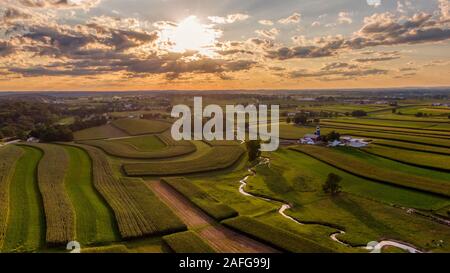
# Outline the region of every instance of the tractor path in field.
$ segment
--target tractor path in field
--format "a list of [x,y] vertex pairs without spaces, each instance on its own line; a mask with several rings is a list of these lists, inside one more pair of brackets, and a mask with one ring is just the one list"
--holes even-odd
[[216,221],[198,208],[182,195],[165,183],[158,181],[151,181],[145,183],[165,204],[169,206],[180,219],[191,229],[197,229],[198,234],[210,245],[217,251],[223,253],[265,253],[278,252],[272,248],[234,231],[226,227],[221,225]]

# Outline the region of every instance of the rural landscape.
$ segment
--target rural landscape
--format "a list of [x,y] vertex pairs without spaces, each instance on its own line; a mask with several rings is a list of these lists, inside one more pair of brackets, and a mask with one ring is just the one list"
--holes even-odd
[[[157,0],[0,0],[0,257],[17,265],[47,264],[40,259],[45,256],[64,265],[63,269],[80,269],[80,259],[93,257],[100,268],[136,265],[135,261],[125,262],[124,257],[142,258],[144,268],[163,268],[172,272],[265,271],[282,267],[305,268],[304,262],[332,267],[352,265],[356,259],[365,266],[385,264],[374,260],[366,262],[353,257],[414,256],[420,259],[394,260],[403,269],[424,257],[441,257],[422,253],[450,253],[450,0]],[[427,266],[447,264],[441,260],[424,262]],[[36,259],[36,263],[22,260],[26,256]],[[108,256],[110,261],[96,260]]]
[[438,89],[429,91],[417,90],[328,91],[268,93],[210,92],[202,93],[204,101],[223,106],[227,104],[280,104],[280,148],[274,152],[258,152],[256,141],[174,141],[170,135],[172,106],[181,103],[192,104],[194,94],[177,92],[79,93],[49,93],[1,94],[0,99],[0,119],[2,139],[0,146],[0,228],[1,252],[68,252],[65,245],[73,240],[80,243],[82,253],[158,253],[162,252],[193,253],[349,252],[367,253],[378,247],[381,252],[450,252],[450,91]]

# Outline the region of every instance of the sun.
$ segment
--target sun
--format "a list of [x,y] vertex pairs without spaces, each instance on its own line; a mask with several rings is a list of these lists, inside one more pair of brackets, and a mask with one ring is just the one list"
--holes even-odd
[[175,26],[170,26],[161,30],[161,40],[171,52],[175,52],[182,53],[188,51],[197,51],[201,54],[206,55],[214,55],[213,48],[217,41],[217,39],[221,37],[222,33],[219,29],[215,29],[213,25],[206,25],[201,23],[196,16],[190,16],[180,22]]

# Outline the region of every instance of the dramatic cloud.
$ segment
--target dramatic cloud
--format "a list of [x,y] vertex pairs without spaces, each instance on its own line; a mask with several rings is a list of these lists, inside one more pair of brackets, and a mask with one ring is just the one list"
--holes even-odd
[[361,49],[369,47],[408,44],[413,44],[442,41],[450,39],[450,30],[444,22],[434,20],[431,15],[424,13],[418,13],[406,20],[397,19],[390,13],[384,13],[380,14],[375,14],[369,17],[365,18],[363,27],[352,37],[347,39],[340,37],[327,37],[314,41],[314,45],[310,46],[302,46],[290,48],[286,47],[282,47],[275,51],[269,51],[267,57],[281,60],[295,58],[315,58],[332,56],[343,50],[356,49]]
[[67,8],[65,9],[81,8],[86,9],[94,7],[98,5],[101,1],[102,0],[16,0],[17,3],[27,7],[38,8]]
[[289,16],[290,17],[280,19],[278,22],[282,24],[290,24],[299,23],[301,20],[301,14],[296,12]]
[[312,71],[303,69],[289,72],[287,77],[294,78],[318,78],[327,77],[324,79],[329,79],[330,76],[340,78],[345,78],[362,77],[374,75],[384,75],[388,73],[387,70],[372,68],[368,68],[362,67],[352,64],[341,62],[336,62],[327,64],[320,69],[315,71]]
[[[327,10],[328,14],[322,14],[316,0],[302,6],[302,13],[308,15],[303,19],[296,4],[282,5],[262,0],[261,6],[272,7],[269,13],[253,10],[251,5],[245,7],[249,14],[228,12],[239,7],[218,5],[217,9],[197,11],[198,17],[188,14],[182,19],[179,14],[166,14],[163,10],[177,1],[162,1],[159,6],[141,13],[136,7],[144,7],[143,0],[129,2],[130,9],[122,10],[119,1],[81,0],[0,0],[0,79],[4,89],[23,84],[16,78],[31,77],[26,81],[46,85],[39,77],[64,77],[55,81],[86,84],[94,78],[109,88],[105,82],[121,83],[125,86],[130,82],[139,83],[139,88],[146,86],[161,86],[168,81],[173,85],[202,87],[206,83],[217,89],[217,81],[229,81],[230,86],[241,84],[248,78],[248,82],[259,86],[266,76],[283,76],[281,80],[270,82],[275,87],[282,82],[297,84],[299,79],[306,78],[323,81],[346,80],[372,76],[388,75],[387,80],[413,73],[422,73],[414,83],[423,84],[424,79],[446,78],[435,71],[443,67],[448,68],[448,51],[450,32],[449,0],[432,0],[427,7],[425,0],[397,0],[390,4],[367,0],[373,8],[344,4]],[[248,70],[252,70],[252,77],[245,76]],[[446,79],[435,84],[446,84]],[[415,44],[430,44],[420,47]],[[298,69],[303,66],[310,69]],[[207,16],[216,14],[224,16]],[[389,71],[384,69],[389,65]]]
[[219,24],[230,24],[239,21],[243,21],[248,19],[250,15],[238,13],[236,14],[232,14],[228,15],[225,17],[211,16],[207,18],[214,23]]

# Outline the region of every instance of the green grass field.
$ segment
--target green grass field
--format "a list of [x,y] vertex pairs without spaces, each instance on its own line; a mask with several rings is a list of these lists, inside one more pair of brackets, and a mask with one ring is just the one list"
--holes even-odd
[[385,204],[397,204],[402,206],[426,210],[435,210],[450,204],[448,198],[436,196],[413,190],[398,187],[394,185],[384,184],[356,176],[341,170],[305,154],[289,150],[281,150],[269,155],[271,160],[270,168],[266,165],[262,165],[256,168],[257,176],[249,179],[246,190],[259,195],[268,196],[283,200],[290,203],[301,203],[316,199],[316,195],[322,193],[322,185],[326,179],[329,173],[334,173],[343,178],[341,182],[344,191],[356,195],[369,199],[376,200]]
[[243,216],[222,221],[222,223],[231,228],[248,235],[251,237],[264,242],[280,250],[295,253],[304,252],[313,253],[317,252],[322,253],[332,252],[332,250],[317,244],[314,242],[293,233],[264,223],[249,217]]
[[[276,212],[257,215],[260,220],[269,223],[276,223],[296,233],[313,238],[315,242],[337,249],[340,245],[332,245],[329,235],[337,230],[327,227],[339,227],[347,232],[343,235],[337,235],[340,239],[354,246],[365,245],[370,241],[385,238],[391,238],[411,243],[423,248],[444,251],[431,245],[433,240],[447,239],[450,235],[446,226],[409,214],[404,210],[394,207],[394,205],[409,208],[415,208],[427,211],[438,211],[449,206],[450,199],[386,184],[382,184],[352,175],[313,158],[305,154],[287,150],[280,150],[275,153],[265,154],[271,158],[270,166],[262,165],[256,168],[257,175],[247,180],[246,191],[265,197],[281,200],[292,205],[292,209],[285,211],[290,216],[307,225],[300,225],[284,220]],[[336,198],[323,193],[322,186],[329,173],[334,173],[342,177],[341,185],[343,192]],[[339,251],[357,251],[357,249],[344,248]],[[421,235],[420,239],[413,239],[416,233]]]
[[215,253],[215,250],[210,246],[202,239],[195,233],[191,231],[187,231],[185,232],[172,234],[163,237],[163,241],[167,244],[172,251],[178,253]]
[[364,148],[363,151],[376,155],[397,161],[403,163],[410,164],[414,166],[422,167],[445,172],[448,172],[448,176],[450,180],[450,161],[448,155],[442,155],[425,152],[414,151],[410,150],[400,149],[378,145],[373,144],[368,147]]
[[10,183],[15,169],[16,163],[24,154],[23,150],[16,146],[11,145],[6,147],[0,147],[0,250],[1,250],[3,243],[6,230],[8,222],[9,205],[10,193]]
[[65,187],[74,207],[76,215],[76,240],[83,245],[88,245],[103,242],[110,242],[119,240],[120,236],[118,233],[117,227],[113,213],[104,200],[94,187],[92,181],[92,174],[91,161],[86,152],[78,148],[69,146],[64,146],[70,158],[70,162],[65,181]]
[[383,183],[387,183],[400,186],[419,190],[444,196],[450,196],[450,184],[448,180],[448,174],[414,167],[410,166],[390,160],[371,155],[351,148],[341,148],[329,149],[324,147],[300,145],[290,149],[305,153],[315,158],[325,162],[333,166],[359,176]]
[[37,166],[43,154],[40,150],[28,147],[21,147],[25,153],[18,161],[16,167],[15,172],[11,181],[10,192],[10,210],[8,220],[8,225],[2,250],[2,252],[33,252],[44,246],[45,240],[45,223],[42,199],[39,191],[37,179]]
[[166,183],[183,195],[207,214],[212,217],[216,220],[220,221],[229,218],[233,217],[238,216],[237,212],[228,206],[220,202],[212,197],[190,181],[185,178],[166,178],[161,180]]
[[375,139],[374,142],[375,144],[384,146],[388,147],[399,148],[407,150],[415,151],[432,153],[444,155],[450,155],[450,148],[436,147],[427,145],[423,145],[417,144],[398,141],[385,140],[381,139]]

